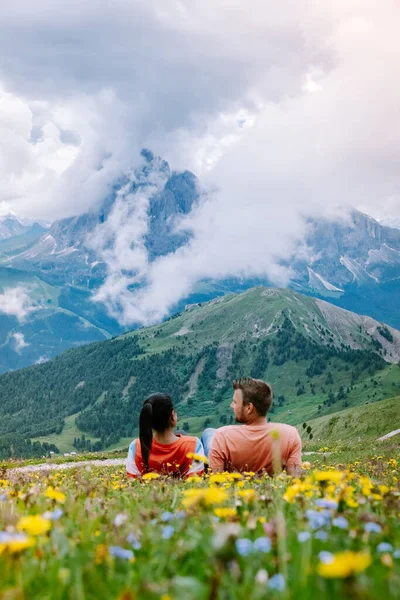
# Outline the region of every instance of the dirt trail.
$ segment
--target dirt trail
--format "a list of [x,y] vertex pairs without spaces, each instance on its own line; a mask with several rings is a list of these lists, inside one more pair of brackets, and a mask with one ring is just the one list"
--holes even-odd
[[383,436],[377,439],[379,440],[376,441],[383,441],[394,436],[398,434],[400,434],[400,429],[396,429]]

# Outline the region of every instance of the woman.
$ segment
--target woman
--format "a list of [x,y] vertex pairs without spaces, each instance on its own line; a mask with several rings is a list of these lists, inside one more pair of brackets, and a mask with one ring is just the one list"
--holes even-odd
[[177,423],[177,415],[170,395],[157,393],[149,396],[145,401],[139,417],[139,439],[134,440],[129,447],[127,462],[127,475],[134,478],[149,472],[154,472],[169,475],[184,477],[204,474],[204,464],[202,460],[196,460],[186,455],[195,454],[204,458],[203,446],[199,438],[178,434],[174,434],[173,430]]

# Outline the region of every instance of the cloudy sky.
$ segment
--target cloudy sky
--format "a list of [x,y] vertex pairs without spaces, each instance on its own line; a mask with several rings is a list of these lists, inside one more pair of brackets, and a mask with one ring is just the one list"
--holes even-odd
[[[193,169],[205,190],[214,190],[207,201],[190,216],[188,224],[193,232],[193,243],[183,251],[143,267],[147,284],[140,296],[133,297],[124,286],[115,287],[119,265],[114,256],[109,286],[102,290],[102,299],[113,304],[117,288],[123,300],[124,320],[146,322],[160,317],[201,278],[243,274],[264,274],[283,284],[291,275],[278,267],[279,257],[288,256],[304,237],[304,215],[341,215],[352,205],[378,218],[400,217],[400,77],[400,8],[397,0],[280,0],[92,0],[1,0],[0,11],[0,211],[53,220],[82,212],[99,203],[116,176],[138,163],[140,147],[147,146],[168,160],[174,169]],[[166,280],[180,272],[174,290],[166,292]]]

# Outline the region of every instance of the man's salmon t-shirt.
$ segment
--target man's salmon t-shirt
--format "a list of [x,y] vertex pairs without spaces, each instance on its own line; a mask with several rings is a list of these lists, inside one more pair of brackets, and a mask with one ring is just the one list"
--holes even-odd
[[[176,434],[177,440],[170,444],[161,444],[153,439],[149,459],[149,471],[180,477],[187,477],[193,475],[201,475],[204,471],[204,463],[199,457],[205,458],[203,446],[200,440],[196,437]],[[139,438],[130,443],[126,465],[127,477],[139,477],[147,471],[143,463]],[[196,454],[196,459],[186,456],[189,454]]]
[[251,471],[256,473],[264,471],[273,476],[274,471],[274,461],[279,461],[282,467],[295,466],[301,466],[301,440],[297,429],[289,425],[278,423],[267,423],[259,425],[231,425],[217,429],[211,443],[209,458],[210,468],[214,470],[241,471]]

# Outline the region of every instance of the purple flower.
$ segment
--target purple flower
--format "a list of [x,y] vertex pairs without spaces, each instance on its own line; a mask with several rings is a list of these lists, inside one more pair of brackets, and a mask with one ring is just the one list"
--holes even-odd
[[249,555],[252,550],[252,544],[251,540],[244,538],[240,538],[235,541],[236,549],[239,555],[245,557]]
[[268,538],[263,536],[256,539],[253,544],[253,549],[259,551],[263,553],[268,553],[271,549],[272,543],[271,545],[271,540]]
[[279,574],[275,574],[269,579],[268,584],[267,584],[270,589],[278,591],[284,591],[286,585],[285,582],[283,575]]
[[168,525],[163,528],[162,535],[163,539],[168,540],[171,538],[175,530],[173,526]]
[[129,560],[133,559],[134,555],[133,551],[132,550],[128,550],[118,546],[111,546],[109,547],[108,548],[109,554],[114,557],[120,558],[125,560]]

